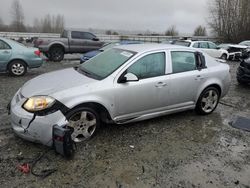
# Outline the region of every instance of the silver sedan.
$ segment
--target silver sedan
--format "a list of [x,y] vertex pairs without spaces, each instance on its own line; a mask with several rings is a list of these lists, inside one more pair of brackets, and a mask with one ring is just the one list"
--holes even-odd
[[139,121],[186,110],[195,109],[197,113],[204,115],[210,114],[215,110],[220,99],[226,95],[229,89],[230,83],[229,65],[217,61],[206,54],[195,49],[162,44],[138,44],[136,45],[128,45],[118,46],[102,53],[93,58],[76,68],[71,68],[45,74],[37,77],[25,83],[23,87],[19,89],[13,98],[10,105],[11,122],[14,132],[22,138],[51,146],[52,144],[52,130],[54,124],[72,129],[72,139],[76,142],[80,142],[90,138],[97,132],[103,122],[121,124]]

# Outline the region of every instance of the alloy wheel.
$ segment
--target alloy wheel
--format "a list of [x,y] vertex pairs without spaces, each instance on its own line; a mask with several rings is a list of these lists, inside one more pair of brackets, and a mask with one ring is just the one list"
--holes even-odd
[[68,127],[70,127],[74,129],[74,130],[71,136],[73,141],[76,142],[81,142],[86,140],[90,138],[94,133],[97,127],[97,120],[95,114],[89,111],[81,111],[74,114],[74,115],[70,117]]

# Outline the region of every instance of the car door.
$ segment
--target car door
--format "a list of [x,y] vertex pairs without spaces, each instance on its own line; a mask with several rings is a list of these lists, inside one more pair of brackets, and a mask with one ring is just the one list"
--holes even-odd
[[98,38],[94,35],[90,33],[86,32],[85,33],[84,31],[83,36],[86,41],[87,46],[85,47],[89,50],[88,51],[99,49],[103,44],[103,42],[100,42]]
[[84,38],[83,32],[76,31],[72,31],[71,33],[70,44],[70,50],[71,52],[75,52],[80,53],[89,51],[86,49],[87,43],[87,42]]
[[206,81],[206,75],[208,71],[206,68],[198,70],[197,67],[197,60],[196,55],[194,52],[190,51],[171,51],[170,53],[172,69],[172,72],[170,80],[170,84],[169,89],[170,89],[169,98],[169,107],[174,109],[175,108],[188,107],[194,105],[195,105],[198,90],[202,83]]
[[168,95],[169,90],[168,89],[168,77],[165,73],[166,67],[166,57],[165,52],[153,52],[155,53],[148,54],[142,57],[132,64],[126,71],[126,73],[132,73],[138,77],[139,81],[134,82],[120,83],[115,83],[116,87],[115,94],[115,101],[117,112],[118,119],[124,119],[139,116],[144,114],[151,113],[162,107],[162,98]]
[[10,46],[5,42],[2,40],[0,40],[0,71],[5,71],[7,67],[7,65],[10,59],[12,54],[12,50]]

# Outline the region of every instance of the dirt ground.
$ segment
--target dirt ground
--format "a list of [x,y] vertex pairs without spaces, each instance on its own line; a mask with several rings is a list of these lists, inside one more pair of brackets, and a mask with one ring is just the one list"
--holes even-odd
[[236,69],[240,63],[236,62],[227,62],[231,65],[232,84],[228,95],[223,100],[214,113],[208,116],[200,116],[192,111],[185,112],[127,125],[110,125],[100,130],[96,136],[88,142],[79,144],[73,159],[67,160],[56,154],[50,149],[43,159],[38,162],[34,171],[38,173],[44,170],[53,168],[58,170],[44,179],[30,174],[23,174],[16,168],[19,164],[32,161],[48,148],[41,145],[28,142],[16,137],[12,132],[6,106],[16,91],[28,80],[43,73],[77,65],[78,61],[64,61],[60,63],[51,62],[44,64],[42,68],[31,70],[25,77],[10,77],[6,74],[0,74],[0,187],[115,187],[119,188],[132,187],[183,187],[187,188],[202,187],[239,187],[245,188],[250,187],[250,133],[233,128],[228,124],[235,115],[250,116],[250,86],[239,86],[235,79]]

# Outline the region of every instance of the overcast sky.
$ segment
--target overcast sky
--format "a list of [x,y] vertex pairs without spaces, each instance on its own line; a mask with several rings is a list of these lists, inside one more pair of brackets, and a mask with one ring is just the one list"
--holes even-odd
[[[67,27],[78,28],[94,28],[103,29],[141,31],[147,30],[159,32],[165,32],[169,26],[174,25],[180,33],[193,33],[194,29],[199,25],[207,25],[206,20],[208,16],[207,5],[208,0],[20,0],[25,14],[25,23],[31,25],[33,24],[35,18],[41,18],[47,14],[62,14],[64,15]],[[0,0],[0,16],[4,22],[8,24],[11,20],[10,9],[12,0]]]

